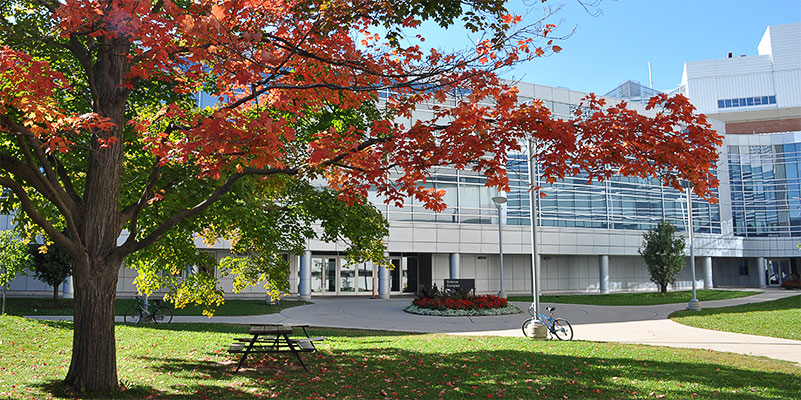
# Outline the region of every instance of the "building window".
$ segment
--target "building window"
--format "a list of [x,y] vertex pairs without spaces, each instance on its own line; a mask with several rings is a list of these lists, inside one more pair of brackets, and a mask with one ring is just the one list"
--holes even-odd
[[740,258],[738,268],[739,266],[739,275],[741,276],[745,276],[749,275],[749,271],[747,263],[747,260],[743,259],[741,259]]
[[725,108],[742,107],[764,105],[776,104],[776,96],[775,95],[771,96],[759,96],[743,98],[725,99],[717,100],[717,104],[718,108]]

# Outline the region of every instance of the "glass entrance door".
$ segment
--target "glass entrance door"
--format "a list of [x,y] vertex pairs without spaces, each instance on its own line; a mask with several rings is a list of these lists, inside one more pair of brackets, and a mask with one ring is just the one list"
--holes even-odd
[[372,263],[362,263],[357,265],[357,269],[358,277],[356,281],[358,288],[359,292],[367,292],[372,293],[374,290],[374,286],[376,273],[375,271],[376,269]]
[[336,271],[337,259],[332,257],[312,257],[311,274],[311,291],[318,293],[332,294],[336,293]]
[[407,293],[416,293],[419,289],[419,281],[418,258],[413,256],[394,256],[389,258],[394,268],[390,272],[390,291],[398,294]]
[[779,286],[783,281],[788,279],[791,274],[790,259],[769,259],[766,272],[766,281],[769,286]]
[[357,283],[358,285],[356,274],[356,265],[347,263],[343,259],[340,270],[340,285],[339,290],[343,293],[352,293],[356,291]]
[[406,270],[406,266],[402,257],[391,257],[390,261],[393,266],[392,270],[390,272],[390,291],[396,293],[401,293],[401,291],[407,287]]
[[343,294],[372,293],[376,284],[377,274],[377,267],[370,263],[360,263],[356,264],[350,263],[342,256],[313,256],[311,260],[311,292],[324,295]]

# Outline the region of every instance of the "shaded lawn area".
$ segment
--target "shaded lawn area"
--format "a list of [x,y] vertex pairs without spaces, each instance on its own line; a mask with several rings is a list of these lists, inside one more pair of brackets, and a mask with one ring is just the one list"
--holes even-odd
[[[540,302],[551,303],[580,304],[591,305],[626,306],[672,304],[689,302],[692,297],[692,291],[670,291],[665,294],[654,292],[649,292],[598,294],[554,295],[540,295]],[[752,296],[761,293],[757,291],[739,291],[708,289],[696,290],[696,297],[701,301],[722,300]],[[532,296],[509,296],[509,301],[521,301],[532,302]]]
[[755,303],[728,307],[703,309],[699,311],[676,311],[668,316],[674,321],[687,325],[700,328],[740,333],[797,340],[801,340],[801,294],[791,297],[765,302]]
[[[224,352],[233,337],[242,336],[248,327],[205,324],[172,324],[142,327],[122,325],[117,327],[119,377],[125,387],[124,391],[102,395],[97,398],[127,398],[192,399],[215,398],[398,398],[578,398],[718,398],[729,399],[796,398],[801,389],[801,369],[787,362],[709,351],[606,343],[542,341],[511,337],[479,337],[379,332],[312,328],[310,334],[328,336],[317,353],[304,354],[312,373],[306,373],[288,357],[262,357],[237,374],[232,373],[236,359]],[[65,376],[70,356],[71,323],[27,320],[18,317],[0,316],[0,398],[58,398],[66,395],[59,383]]]
[[[73,315],[73,299],[60,299],[55,301],[51,298],[7,298],[6,311],[7,315]],[[262,299],[255,299],[251,300],[226,300],[224,304],[216,307],[214,315],[225,316],[259,315],[277,313],[284,309],[307,304],[309,302],[301,301],[282,300],[278,305],[269,305]],[[203,308],[196,306],[190,306],[180,309],[172,308],[172,303],[166,302],[164,303],[172,309],[176,316],[201,316]],[[117,299],[115,314],[121,316],[136,304],[136,299]],[[152,296],[151,301],[159,297]]]

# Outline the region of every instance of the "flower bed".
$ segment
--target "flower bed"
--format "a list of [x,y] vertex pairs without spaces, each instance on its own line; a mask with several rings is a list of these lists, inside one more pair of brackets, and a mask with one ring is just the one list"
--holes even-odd
[[481,309],[502,308],[508,305],[507,299],[492,295],[480,295],[478,296],[473,296],[461,299],[457,299],[449,297],[442,297],[418,298],[414,299],[412,304],[422,308],[443,310],[448,309]]
[[417,298],[413,300],[412,305],[406,308],[405,311],[411,313],[425,315],[458,316],[491,315],[502,315],[519,313],[521,311],[517,307],[508,304],[507,299],[492,295],[471,296],[461,297],[451,297],[437,293],[437,296]]
[[801,289],[801,279],[796,278],[791,280],[786,280],[782,282],[781,287],[785,289]]
[[445,309],[441,310],[437,309],[422,308],[415,305],[410,305],[403,310],[406,312],[420,315],[443,316],[482,316],[505,315],[521,313],[521,310],[513,305],[508,305],[502,308],[480,309]]

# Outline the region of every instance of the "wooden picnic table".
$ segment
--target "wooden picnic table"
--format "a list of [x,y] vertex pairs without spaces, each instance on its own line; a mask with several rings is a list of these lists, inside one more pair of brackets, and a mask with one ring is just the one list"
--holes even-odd
[[[235,342],[228,349],[228,353],[243,353],[235,371],[238,372],[245,362],[248,355],[254,353],[292,353],[297,359],[307,373],[308,369],[300,356],[300,352],[313,352],[317,350],[313,342],[326,339],[321,337],[310,338],[307,330],[308,324],[293,325],[289,324],[252,324],[249,333],[251,338],[234,338]],[[304,338],[295,339],[290,337],[296,328],[301,328],[305,336]]]

